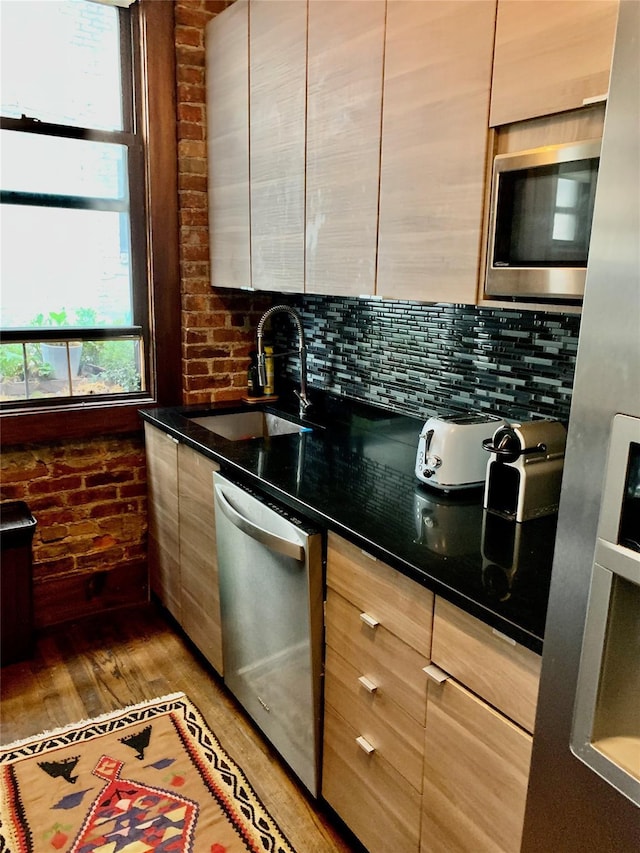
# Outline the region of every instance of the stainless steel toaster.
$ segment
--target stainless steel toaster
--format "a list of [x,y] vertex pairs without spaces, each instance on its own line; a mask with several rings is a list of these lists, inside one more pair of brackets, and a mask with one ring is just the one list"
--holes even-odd
[[503,419],[489,414],[475,413],[468,414],[432,417],[426,421],[420,434],[416,458],[415,473],[418,479],[432,487],[446,491],[475,487],[485,483],[487,461],[482,442],[491,438],[499,427],[505,423]]

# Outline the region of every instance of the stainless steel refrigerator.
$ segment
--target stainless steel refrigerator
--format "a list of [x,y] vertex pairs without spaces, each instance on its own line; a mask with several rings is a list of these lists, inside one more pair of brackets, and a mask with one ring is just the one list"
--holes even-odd
[[640,849],[640,490],[640,1],[621,0],[600,165],[559,514],[522,849],[523,853],[632,853]]

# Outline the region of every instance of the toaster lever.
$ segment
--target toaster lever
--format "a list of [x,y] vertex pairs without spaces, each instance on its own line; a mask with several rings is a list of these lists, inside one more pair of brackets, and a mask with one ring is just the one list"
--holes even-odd
[[424,449],[425,455],[428,451],[434,434],[435,429],[430,429],[426,432],[425,439],[425,444]]

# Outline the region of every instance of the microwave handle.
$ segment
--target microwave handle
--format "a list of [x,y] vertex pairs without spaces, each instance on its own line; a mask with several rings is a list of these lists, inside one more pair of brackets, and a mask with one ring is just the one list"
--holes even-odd
[[294,542],[276,535],[255,524],[235,509],[227,499],[220,487],[216,484],[215,489],[218,500],[218,506],[229,521],[240,530],[273,551],[292,558],[301,563],[305,558],[305,548],[297,542]]

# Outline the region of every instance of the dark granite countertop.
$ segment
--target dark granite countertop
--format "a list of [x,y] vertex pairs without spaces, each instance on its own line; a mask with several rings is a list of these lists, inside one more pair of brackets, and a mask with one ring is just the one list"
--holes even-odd
[[[528,648],[541,654],[555,536],[556,515],[519,524],[483,511],[481,488],[446,494],[422,484],[414,476],[416,448],[423,421],[334,396],[315,393],[313,413],[306,422],[313,428],[303,433],[240,441],[225,440],[190,419],[198,416],[257,408],[246,404],[219,404],[209,407],[178,407],[141,410],[142,418],[218,462],[227,472],[250,487],[258,488],[313,521],[332,530]],[[296,415],[295,402],[280,401],[272,406],[261,404],[259,408]]]

